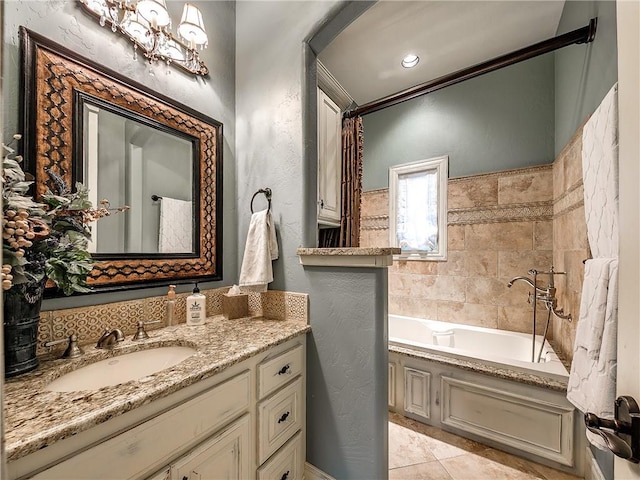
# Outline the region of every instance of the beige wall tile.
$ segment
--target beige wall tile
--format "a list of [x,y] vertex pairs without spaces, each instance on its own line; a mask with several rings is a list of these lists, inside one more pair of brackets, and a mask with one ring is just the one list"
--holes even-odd
[[465,246],[465,225],[448,225],[448,232],[447,247],[449,251],[458,250],[464,250]]
[[465,225],[465,250],[530,250],[533,248],[533,222],[513,222],[509,223],[498,223]]
[[435,320],[437,317],[437,301],[427,299],[413,296],[390,293],[388,309],[390,314],[401,315],[405,316]]
[[[517,293],[520,293],[516,287],[509,289],[507,286],[507,280],[485,277],[468,278],[466,290],[466,302],[487,305],[516,305],[521,302],[523,297]],[[526,289],[524,295],[526,300]]]
[[563,178],[563,191],[566,191],[576,184],[582,181],[582,129],[580,129],[579,134],[575,135],[574,136],[568,145],[569,148],[565,150],[566,154],[563,164],[564,173]]
[[425,275],[434,275],[438,274],[438,268],[441,262],[417,260],[408,260],[394,259],[393,264],[388,271],[391,273],[411,273]]
[[[521,305],[505,306],[498,307],[498,328],[504,330],[526,333],[532,333],[533,325],[533,305],[527,303],[525,299]],[[547,310],[540,304],[537,312],[536,333],[541,336],[544,332],[547,317]],[[548,338],[552,338],[553,333],[552,328],[552,324],[550,323]]]
[[506,175],[498,178],[498,204],[503,205],[527,203],[550,201],[553,199],[553,187],[552,166],[546,169],[539,169],[535,171],[519,174]]
[[553,220],[548,220],[546,221],[538,221],[534,222],[534,249],[539,250],[553,250]]
[[494,175],[489,175],[485,176],[469,177],[459,180],[450,180],[448,184],[448,209],[468,208],[482,206],[492,206],[497,204],[498,194],[498,177]]
[[492,305],[455,302],[438,302],[438,306],[437,319],[444,322],[487,327],[488,328],[497,328],[497,311],[498,307]]
[[564,149],[558,156],[555,160],[553,164],[553,197],[555,201],[563,195],[565,191],[564,184],[564,164],[565,160]]
[[554,218],[554,250],[577,250],[582,249],[586,250],[588,245],[586,230],[586,223],[584,211],[584,206],[581,206]]
[[466,275],[474,277],[478,276],[489,277],[496,277],[498,273],[498,252],[487,250],[471,250],[469,251],[465,251],[466,263]]
[[389,210],[388,189],[381,189],[377,190],[366,191],[362,192],[361,216],[369,216],[388,215]]
[[[504,251],[498,252],[498,265],[499,263],[498,277],[511,279],[516,276],[530,276],[527,271],[534,269],[541,271],[548,271],[553,263],[553,256],[551,250],[525,250],[521,251]],[[539,281],[543,283],[547,281],[547,277],[540,276]]]
[[438,274],[444,276],[461,276],[466,275],[466,252],[462,251],[450,251],[448,253],[446,261],[438,262]]

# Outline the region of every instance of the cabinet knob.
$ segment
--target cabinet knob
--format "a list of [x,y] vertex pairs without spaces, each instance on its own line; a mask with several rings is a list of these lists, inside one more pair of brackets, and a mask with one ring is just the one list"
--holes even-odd
[[277,375],[283,375],[287,373],[290,368],[290,364],[287,364],[281,368],[277,373]]
[[287,480],[287,479],[289,475],[290,471],[285,472],[281,477],[281,480]]
[[286,412],[278,419],[278,423],[280,423],[285,422],[290,414],[290,412]]

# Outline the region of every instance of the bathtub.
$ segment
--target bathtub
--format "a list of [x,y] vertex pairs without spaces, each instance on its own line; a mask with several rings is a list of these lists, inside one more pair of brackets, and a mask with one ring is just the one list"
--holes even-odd
[[584,426],[579,414],[566,398],[568,372],[550,345],[539,336],[536,340],[536,356],[544,343],[540,362],[531,362],[533,335],[394,315],[388,315],[389,337],[388,404],[389,410],[413,419],[561,470],[580,476],[584,474]]
[[[532,335],[495,329],[435,321],[395,315],[389,315],[389,344],[425,351],[436,352],[461,358],[476,359],[531,373],[549,374],[558,379],[568,379],[568,372],[549,343],[545,341],[539,363],[531,362],[532,354]],[[543,342],[542,336],[537,335],[535,351],[537,357]]]

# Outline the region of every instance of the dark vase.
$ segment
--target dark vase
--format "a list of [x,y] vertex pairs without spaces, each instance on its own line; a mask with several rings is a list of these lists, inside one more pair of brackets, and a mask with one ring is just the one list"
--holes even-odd
[[38,365],[38,360],[36,356],[38,332],[38,325],[40,318],[40,310],[44,288],[44,284],[34,285],[17,285],[4,293],[4,345],[5,377],[13,377],[34,370]]

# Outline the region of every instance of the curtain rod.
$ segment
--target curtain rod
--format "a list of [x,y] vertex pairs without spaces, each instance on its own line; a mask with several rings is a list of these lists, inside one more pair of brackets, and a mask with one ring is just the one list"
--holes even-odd
[[354,109],[346,111],[342,117],[351,118],[371,113],[438,90],[514,64],[573,44],[589,43],[594,40],[597,26],[597,17],[590,20],[589,25],[575,30],[543,41],[521,49],[463,69],[457,71],[365,104]]

